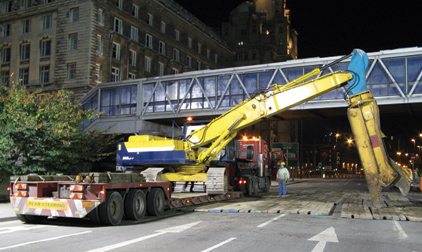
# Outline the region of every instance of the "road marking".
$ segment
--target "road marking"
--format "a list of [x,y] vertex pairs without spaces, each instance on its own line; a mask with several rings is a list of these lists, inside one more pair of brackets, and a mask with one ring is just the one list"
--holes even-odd
[[91,231],[86,231],[82,232],[73,234],[65,235],[51,238],[35,241],[29,242],[13,245],[5,247],[0,247],[0,250],[4,250],[18,247],[23,246],[24,246],[36,243],[50,241],[73,236],[81,235],[93,232]]
[[314,248],[312,251],[313,252],[323,252],[326,244],[328,242],[338,242],[338,240],[335,231],[333,227],[331,227],[309,239],[307,240],[312,241],[318,241],[318,243]]
[[257,226],[259,228],[261,228],[271,223],[272,222],[277,220],[287,215],[288,214],[283,214],[281,215],[276,217],[268,221]]
[[402,228],[400,224],[396,221],[394,221],[395,224],[399,232],[400,239],[404,239],[408,238],[408,236]]
[[350,182],[354,180],[355,179],[352,179],[343,184],[346,185]]
[[237,238],[229,238],[231,239],[227,239],[227,240],[215,245],[214,246],[200,252],[208,252],[213,250],[226,244],[230,242],[235,239]]
[[183,225],[172,227],[169,228],[156,231],[157,233],[135,239],[130,240],[119,243],[88,251],[89,252],[100,252],[114,250],[135,243],[152,238],[158,236],[168,233],[179,233],[188,229],[200,223],[202,221],[198,221],[198,222],[191,223]]
[[0,234],[10,233],[18,231],[24,231],[39,228],[46,227],[44,226],[26,226],[16,226],[14,227],[1,227],[0,230]]

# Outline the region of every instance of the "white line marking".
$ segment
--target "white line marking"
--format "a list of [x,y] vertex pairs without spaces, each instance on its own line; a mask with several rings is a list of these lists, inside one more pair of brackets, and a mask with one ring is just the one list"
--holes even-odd
[[408,236],[402,228],[400,224],[396,221],[394,221],[395,224],[399,232],[400,238],[400,239],[404,239],[408,238]]
[[161,235],[169,233],[179,233],[184,231],[200,223],[202,221],[197,221],[199,222],[190,223],[182,225],[156,231],[157,233],[142,237],[126,241],[111,245],[103,247],[88,251],[89,252],[102,252],[106,251],[115,250],[121,247],[122,247],[135,243],[155,237]]
[[283,214],[281,215],[276,217],[268,221],[257,226],[259,228],[261,228],[271,223],[272,222],[277,220],[287,215],[288,214]]
[[218,244],[205,250],[204,250],[200,252],[208,252],[213,250],[221,246],[225,245],[225,244],[230,242],[235,239],[237,238],[231,238]]
[[100,252],[113,250],[135,243],[152,238],[156,236],[162,235],[166,233],[164,233],[158,232],[160,233],[156,233],[146,236],[131,240],[115,244],[92,250],[88,251],[89,252]]
[[36,243],[43,242],[65,238],[73,236],[80,235],[88,233],[90,233],[93,231],[86,231],[82,232],[73,234],[65,235],[51,238],[35,241],[29,242],[13,245],[6,247],[1,247],[0,250],[4,250],[12,248],[21,247],[19,246],[24,246]]
[[46,227],[44,226],[17,226],[13,227],[1,227],[0,230],[0,234],[10,233],[20,231],[24,231],[39,228]]

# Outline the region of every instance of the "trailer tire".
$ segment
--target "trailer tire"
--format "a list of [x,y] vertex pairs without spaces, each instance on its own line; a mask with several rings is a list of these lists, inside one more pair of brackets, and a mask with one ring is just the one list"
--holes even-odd
[[143,191],[138,189],[132,189],[134,190],[130,190],[125,199],[125,213],[127,218],[131,220],[142,220],[144,217],[146,213],[146,199],[145,195]]
[[269,192],[271,185],[271,180],[267,175],[265,178],[265,183],[264,192]]
[[87,217],[88,217],[90,222],[95,225],[100,225],[101,223],[101,222],[98,211],[98,207],[92,210],[92,211],[88,213]]
[[147,198],[147,213],[150,215],[155,216],[159,216],[163,214],[165,206],[165,198],[163,190],[160,188],[152,188],[150,192],[148,193]]
[[106,225],[119,225],[123,217],[123,201],[122,197],[119,192],[115,191],[110,191],[108,192],[107,193],[107,197],[106,201],[99,205],[99,215],[102,223]]

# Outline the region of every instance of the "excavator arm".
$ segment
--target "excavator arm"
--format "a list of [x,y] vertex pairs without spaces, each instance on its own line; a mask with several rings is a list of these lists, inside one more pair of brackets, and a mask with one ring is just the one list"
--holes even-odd
[[[373,200],[373,204],[377,206],[381,205],[380,196],[381,187],[393,184],[399,187],[404,196],[411,188],[402,170],[389,159],[382,143],[382,133],[380,129],[378,107],[375,100],[366,88],[365,75],[368,64],[368,59],[366,53],[359,49],[355,49],[352,54],[347,55],[325,66],[318,68],[303,76],[285,85],[274,85],[269,89],[249,99],[244,101],[198,130],[191,133],[186,137],[187,141],[162,138],[148,135],[130,137],[128,142],[118,145],[117,162],[124,171],[124,165],[139,165],[145,167],[170,167],[177,172],[163,174],[162,180],[173,181],[206,181],[207,177],[203,172],[208,166],[211,161],[236,135],[240,130],[343,86],[348,85],[347,94],[350,95],[349,100],[348,116],[357,146],[370,192]],[[308,80],[313,77],[318,76],[325,69],[351,56],[352,58],[348,70],[335,72]]]
[[[397,166],[395,162],[389,158],[382,140],[385,135],[381,132],[380,123],[380,119],[378,106],[370,91],[367,92],[365,78],[356,79],[354,85],[351,85],[349,91],[351,96],[349,98],[348,116],[350,124],[364,171],[370,193],[372,197],[373,206],[381,207],[380,193],[382,186],[386,186],[393,184],[399,188],[403,196],[406,196],[410,189],[410,185],[406,176],[401,167]],[[363,76],[369,63],[366,54],[360,50],[356,50],[352,53],[358,55],[359,53],[360,57],[353,57],[349,67],[349,71],[359,73],[355,76]]]

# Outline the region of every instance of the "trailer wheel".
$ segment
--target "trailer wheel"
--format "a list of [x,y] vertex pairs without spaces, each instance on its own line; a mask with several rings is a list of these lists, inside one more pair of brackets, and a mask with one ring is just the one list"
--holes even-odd
[[41,223],[48,218],[47,216],[29,215],[18,214],[16,215],[19,220],[26,223],[35,224],[39,224]]
[[133,220],[140,220],[144,218],[146,211],[146,198],[144,192],[141,190],[137,189],[135,190],[130,190],[126,197],[125,202],[125,213],[127,218]]
[[115,191],[110,191],[108,192],[107,193],[107,197],[106,201],[99,205],[99,215],[102,223],[106,225],[119,225],[123,217],[123,201],[122,197],[119,192]]
[[95,225],[100,225],[101,223],[101,222],[98,211],[98,207],[92,210],[92,211],[88,213],[87,217],[88,217],[90,222]]
[[163,190],[159,188],[152,188],[150,192],[148,193],[147,198],[147,211],[149,215],[156,216],[160,216],[164,212],[165,204],[165,198]]
[[266,177],[265,178],[265,183],[264,192],[269,192],[271,185],[271,180],[268,176]]

